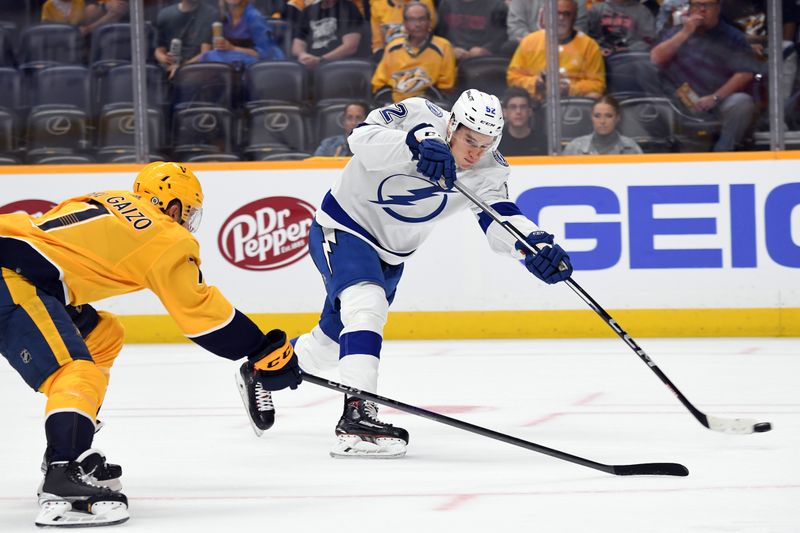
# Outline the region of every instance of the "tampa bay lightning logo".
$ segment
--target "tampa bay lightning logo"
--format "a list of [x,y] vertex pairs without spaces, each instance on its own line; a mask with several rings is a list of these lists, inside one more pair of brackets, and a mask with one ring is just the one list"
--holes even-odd
[[510,166],[503,156],[499,151],[496,150],[492,152],[493,155],[495,160],[501,165],[506,167]]
[[439,107],[428,100],[426,98],[425,102],[428,108],[435,116],[439,117],[443,117],[443,111]]
[[375,204],[380,205],[387,214],[396,219],[408,223],[423,223],[436,217],[444,210],[448,200],[447,195],[456,191],[446,191],[425,179],[419,177],[402,174],[397,174],[386,177],[380,184],[377,190],[377,200],[370,200]]

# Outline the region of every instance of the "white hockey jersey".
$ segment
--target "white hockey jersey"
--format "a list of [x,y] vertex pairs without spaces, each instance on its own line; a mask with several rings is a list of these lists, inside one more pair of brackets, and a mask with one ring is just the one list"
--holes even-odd
[[[412,154],[406,143],[407,132],[422,122],[431,124],[444,139],[450,114],[424,98],[415,97],[371,112],[363,125],[354,129],[348,139],[353,157],[327,194],[316,214],[316,220],[322,226],[347,232],[367,241],[387,264],[400,264],[412,255],[430,234],[437,222],[467,207],[473,210],[494,251],[519,259],[519,252],[514,249],[515,239],[456,190],[444,190],[416,171],[417,161],[412,161]],[[513,223],[524,235],[536,230],[537,226],[521,214],[516,206],[508,200],[507,181],[509,174],[508,164],[499,152],[488,150],[470,170],[457,169],[457,180]]]

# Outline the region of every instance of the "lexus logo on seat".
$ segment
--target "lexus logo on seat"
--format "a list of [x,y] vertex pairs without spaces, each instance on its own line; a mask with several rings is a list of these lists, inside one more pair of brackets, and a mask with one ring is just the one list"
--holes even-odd
[[264,121],[264,125],[267,130],[274,132],[280,132],[286,130],[289,125],[289,116],[285,113],[279,113],[273,113],[265,116]]
[[121,133],[130,134],[134,134],[135,130],[135,119],[134,115],[126,115],[121,118],[118,123],[118,128]]
[[202,113],[193,118],[192,125],[195,131],[203,133],[207,133],[211,132],[217,128],[217,118],[213,115],[209,113]]
[[64,116],[55,116],[50,118],[46,121],[45,128],[48,133],[54,136],[59,136],[67,134],[71,128],[71,123],[70,119]]

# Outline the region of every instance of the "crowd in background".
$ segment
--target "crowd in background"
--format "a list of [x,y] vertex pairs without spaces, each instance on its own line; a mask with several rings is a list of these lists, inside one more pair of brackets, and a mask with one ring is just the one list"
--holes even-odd
[[[345,135],[373,108],[421,95],[445,108],[469,85],[501,96],[507,124],[500,150],[506,155],[540,155],[548,153],[544,111],[547,106],[545,0],[145,0],[149,108],[152,157],[181,157],[191,160],[297,159],[314,155],[349,156]],[[767,128],[767,1],[734,0],[556,0],[563,153],[587,154],[764,149],[757,136]],[[132,134],[125,137],[121,124],[132,115],[132,92],[109,90],[125,71],[130,78],[130,51],[115,56],[102,40],[112,29],[129,31],[130,5],[124,0],[48,0],[0,5],[2,63],[0,85],[16,75],[20,101],[5,104],[7,121],[0,110],[1,162],[57,163],[130,160],[133,156]],[[788,128],[795,127],[798,9],[795,0],[782,0],[784,69],[781,75]],[[55,28],[73,27],[79,52],[73,60],[34,55],[37,47],[60,47]],[[56,95],[48,94],[47,83],[85,73],[84,100],[64,95],[72,85],[66,80]],[[56,139],[48,125],[58,111],[60,104],[62,122],[76,130],[78,139]],[[294,97],[271,87],[293,86]],[[77,106],[84,117],[62,111]],[[44,24],[53,31],[35,33]],[[83,109],[74,100],[87,101]]]

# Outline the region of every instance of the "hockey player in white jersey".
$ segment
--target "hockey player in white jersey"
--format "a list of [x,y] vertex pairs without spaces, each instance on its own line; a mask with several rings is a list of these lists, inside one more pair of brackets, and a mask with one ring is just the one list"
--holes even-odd
[[[376,393],[383,331],[405,261],[409,259],[441,220],[466,208],[471,208],[493,251],[518,260],[523,259],[522,246],[452,186],[456,179],[526,234],[531,245],[545,245],[537,255],[524,251],[527,270],[548,284],[568,279],[572,271],[569,258],[560,246],[553,243],[553,236],[538,229],[507,197],[508,164],[496,150],[504,124],[498,97],[472,89],[461,94],[449,114],[424,98],[415,97],[371,112],[364,123],[353,130],[347,141],[354,155],[321,203],[310,231],[310,253],[324,280],[327,295],[318,325],[294,341],[301,369],[314,375],[338,365],[342,384]],[[399,457],[405,454],[409,438],[407,430],[379,421],[375,404],[352,397],[345,397],[344,411],[335,429],[338,439],[331,456]],[[255,431],[258,435],[273,424],[275,412],[270,391],[263,390],[243,372],[236,378]]]

